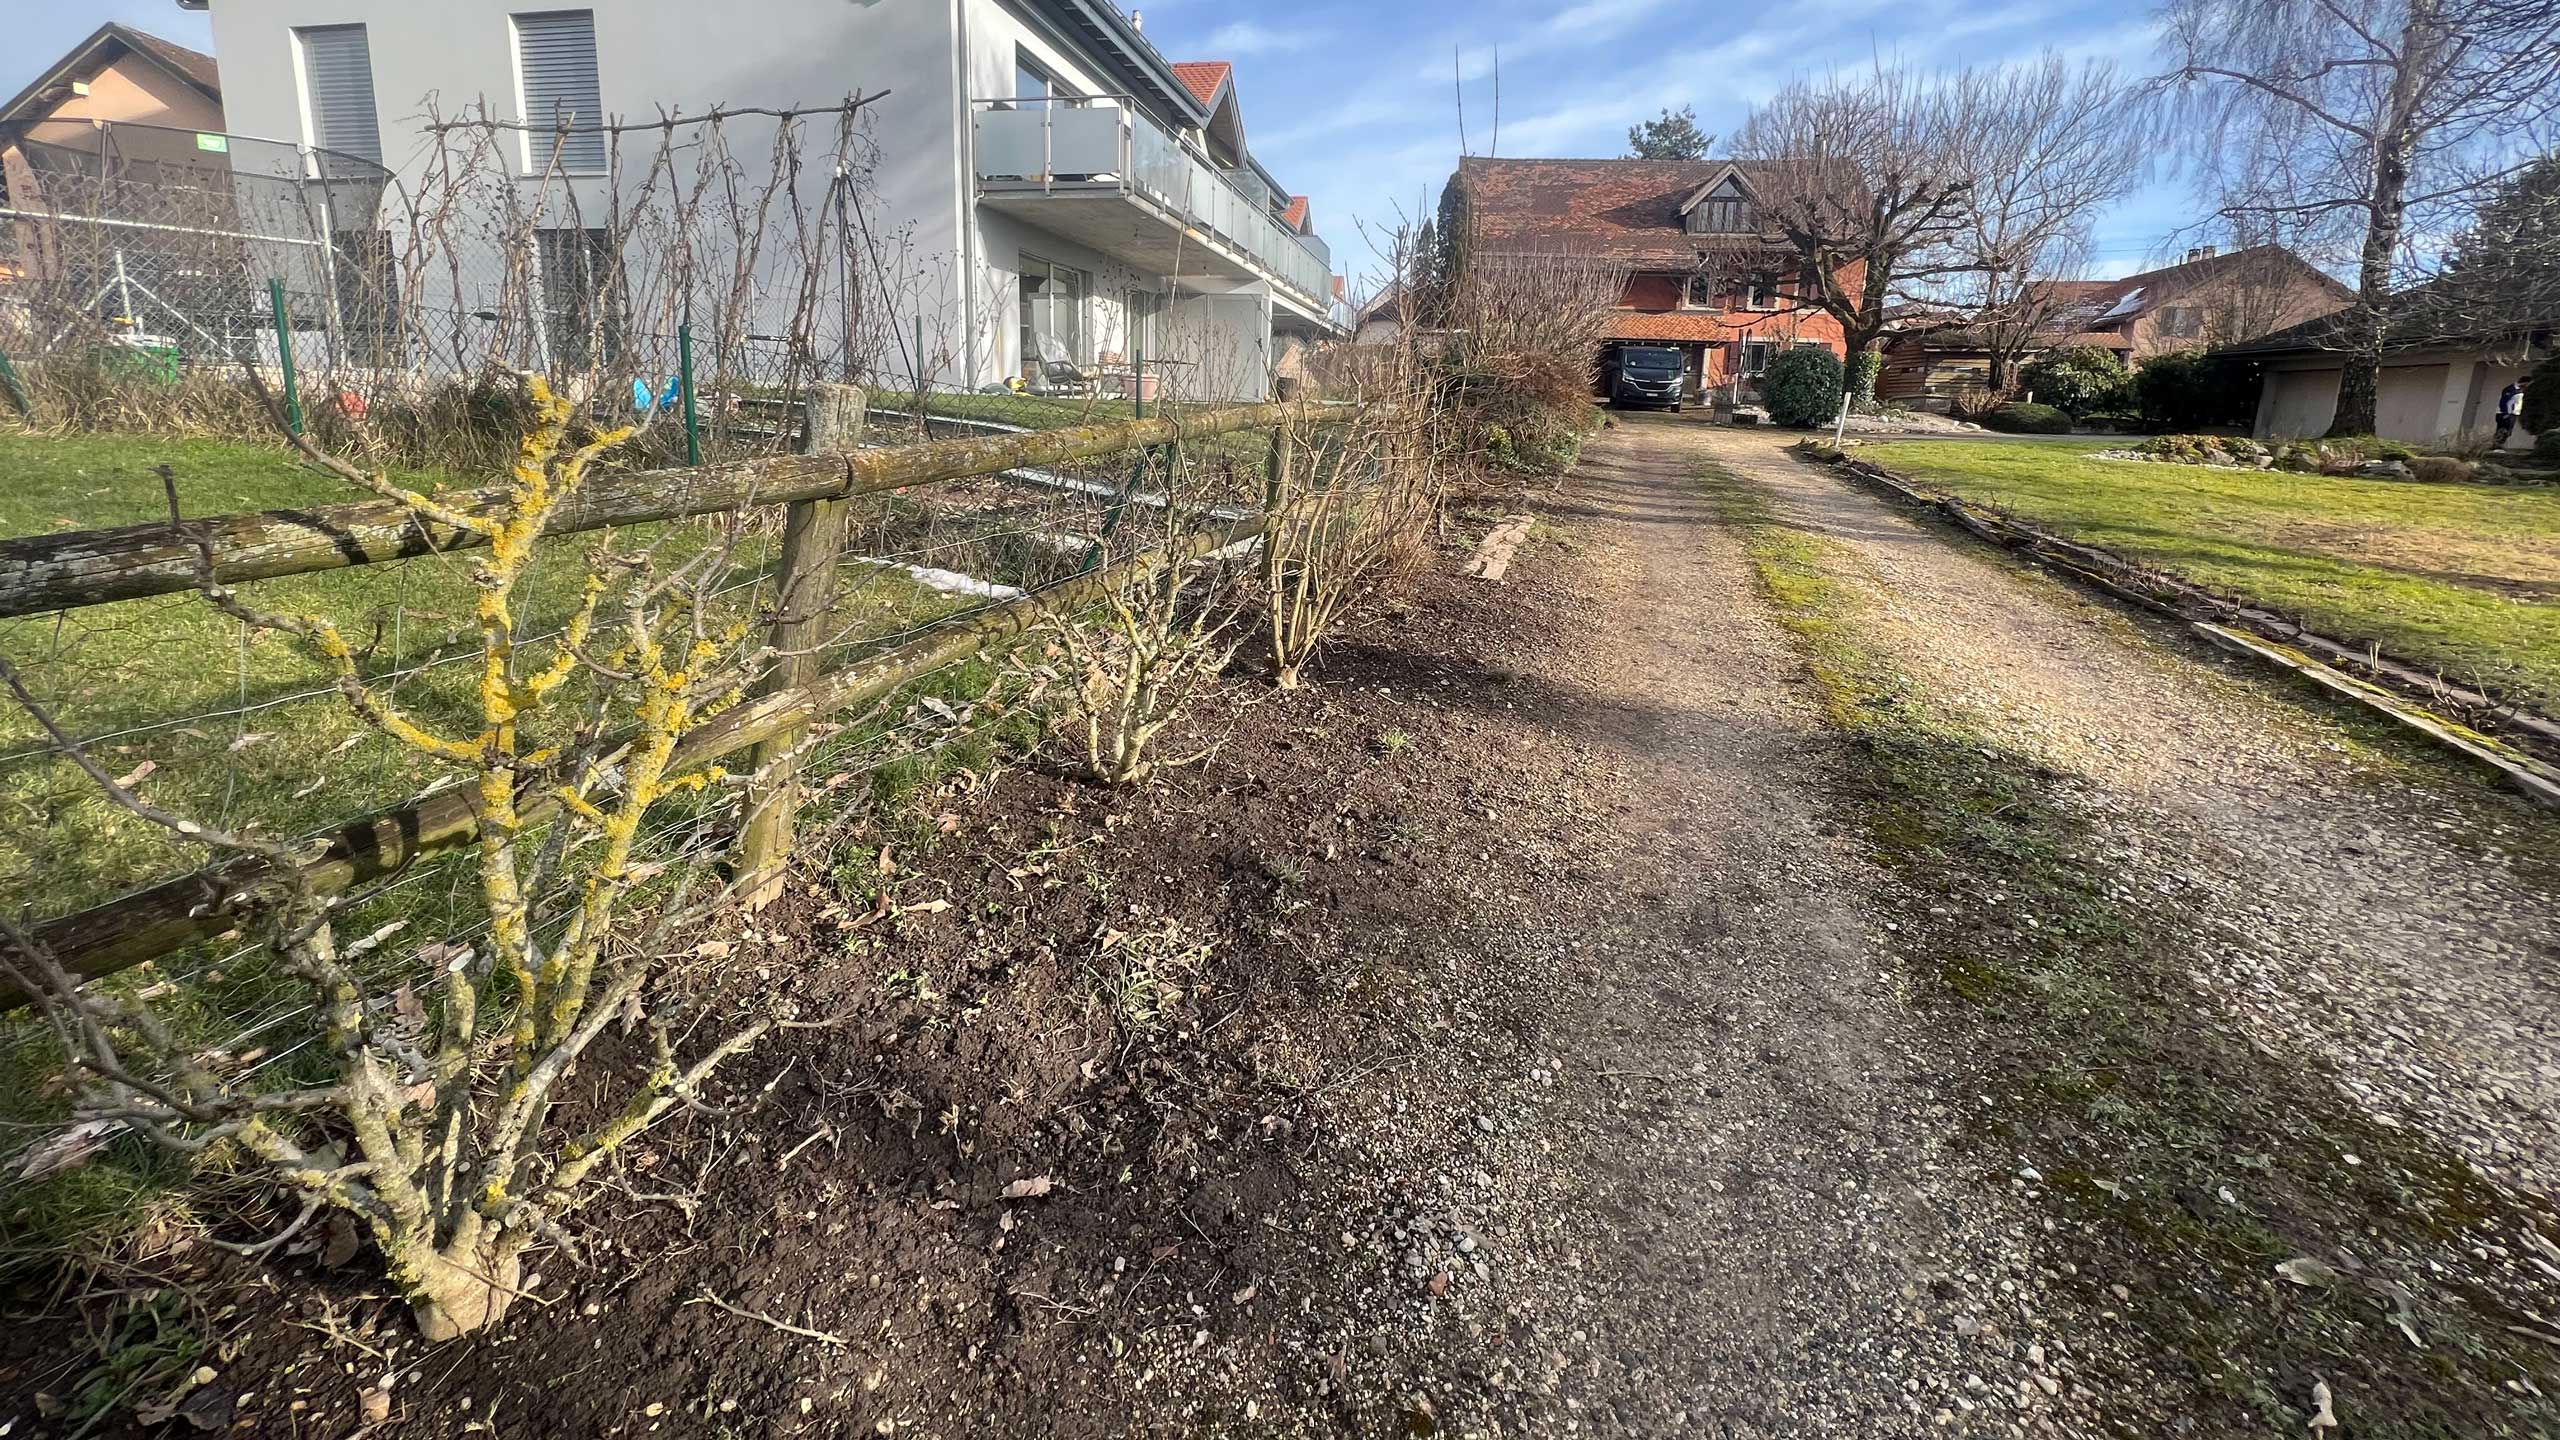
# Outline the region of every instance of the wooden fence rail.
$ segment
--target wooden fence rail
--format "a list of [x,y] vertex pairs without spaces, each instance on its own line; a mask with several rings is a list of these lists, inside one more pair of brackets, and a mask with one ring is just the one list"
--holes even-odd
[[[480,534],[423,520],[397,501],[373,500],[319,508],[189,518],[183,534],[164,521],[0,540],[0,619],[191,590],[197,584],[198,536],[211,540],[215,581],[235,584],[472,548],[487,543]],[[598,476],[562,508],[545,533],[555,535],[808,500],[837,499],[1085,459],[1192,439],[1339,418],[1297,403],[1274,403],[1026,433],[963,438],[872,450],[767,457],[721,465]],[[506,492],[495,488],[436,497],[441,505],[474,517],[498,514]]]
[[[1267,404],[1115,424],[864,451],[793,456],[692,470],[645,472],[600,482],[548,534],[784,502],[801,505],[1255,429],[1271,429],[1274,466],[1285,466],[1294,426],[1350,419],[1292,404]],[[1019,637],[1048,614],[1089,604],[1127,577],[1252,540],[1280,517],[1268,511],[1189,537],[1186,543],[937,624],[902,644],[840,669],[811,674],[796,671],[683,737],[673,767],[687,770],[751,748],[770,759],[815,720],[885,698],[910,681]],[[88,979],[110,974],[235,928],[253,915],[277,881],[253,858],[233,858],[33,927],[34,937],[73,973]],[[0,542],[0,617],[189,589],[195,585],[193,548],[162,523]],[[226,516],[188,523],[216,534],[215,578],[226,583],[364,564],[479,543],[480,536],[419,523],[395,503],[364,503],[315,511]],[[301,874],[315,894],[336,895],[403,870],[424,855],[467,844],[478,832],[477,789],[458,785],[352,822],[316,839]],[[762,845],[739,865],[749,884],[789,849],[788,819],[754,828]],[[527,824],[552,816],[557,776],[536,774],[521,782],[518,811]],[[444,501],[494,512],[497,491]],[[0,984],[0,1011],[27,998]],[[824,518],[795,513],[799,526]]]

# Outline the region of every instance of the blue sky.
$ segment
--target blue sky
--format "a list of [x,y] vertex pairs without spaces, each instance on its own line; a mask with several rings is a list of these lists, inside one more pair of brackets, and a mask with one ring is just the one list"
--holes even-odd
[[[2053,47],[2074,58],[2104,58],[2137,75],[2157,64],[2148,0],[1804,0],[1792,5],[1740,6],[1694,0],[1384,0],[1302,0],[1288,7],[1221,0],[1140,0],[1146,33],[1170,58],[1235,61],[1249,144],[1281,181],[1307,195],[1340,263],[1356,270],[1368,257],[1357,220],[1393,225],[1397,210],[1427,209],[1461,149],[1454,73],[1464,77],[1467,142],[1476,154],[1495,145],[1495,55],[1500,54],[1500,155],[1621,155],[1627,126],[1668,106],[1693,105],[1703,128],[1723,136],[1737,129],[1751,106],[1796,74],[1863,65],[1878,55],[1928,65],[1989,64]],[[107,18],[120,19],[198,48],[211,48],[208,20],[167,0],[0,0],[0,33],[12,38],[1,94],[31,78],[15,71],[52,59]],[[2154,179],[2098,222],[2093,273],[2110,277],[2157,263],[2195,213],[2186,185],[2171,175]]]
[[[2157,66],[2150,0],[1804,0],[1792,5],[1737,5],[1690,0],[1581,0],[1563,5],[1512,0],[1307,0],[1286,9],[1218,0],[1141,0],[1146,34],[1172,59],[1233,59],[1250,145],[1283,183],[1310,195],[1317,222],[1340,258],[1366,252],[1352,219],[1385,220],[1430,204],[1461,150],[1455,77],[1464,76],[1466,139],[1471,151],[1520,157],[1623,155],[1627,127],[1668,107],[1694,106],[1700,127],[1720,136],[1736,132],[1750,108],[1797,74],[1866,65],[1879,55],[1931,66],[1993,63],[2053,48],[2073,58],[2107,58],[2136,76]],[[2154,264],[2194,213],[2186,184],[2171,176],[2155,180],[2097,223],[2094,274],[2112,277]],[[1496,51],[1500,83],[1499,149],[1493,126]]]

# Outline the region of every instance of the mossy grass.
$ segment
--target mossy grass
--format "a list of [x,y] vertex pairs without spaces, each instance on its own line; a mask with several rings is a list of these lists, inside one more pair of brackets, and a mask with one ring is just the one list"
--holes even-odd
[[[2327,1383],[2356,1434],[2397,1437],[2542,1435],[2560,1418],[2560,1352],[2515,1331],[2539,1282],[2520,1257],[2530,1231],[2560,1236],[2560,1215],[2491,1186],[2426,1134],[2381,1124],[2350,1106],[2317,1060],[2260,1049],[2189,978],[2209,949],[2205,920],[2168,895],[2136,894],[2109,833],[2074,796],[2074,781],[2001,744],[1901,669],[1867,635],[1870,594],[1850,552],[1779,523],[1757,492],[1718,472],[1700,481],[1743,542],[1777,618],[1796,636],[1847,758],[1838,795],[1903,898],[1899,942],[1959,1075],[1952,1088],[1986,1102],[1967,1111],[1962,1132],[1991,1184],[2033,1167],[2093,1309],[2125,1310],[2140,1325],[2131,1373],[2105,1378],[2212,1433],[2283,1433],[2304,1424],[2315,1378]],[[2276,1266],[2306,1254],[2342,1270],[2337,1284],[2300,1287],[2278,1277]],[[2416,1345],[2395,1325],[2392,1286],[2406,1294]]]
[[2387,652],[2560,714],[2560,488],[2419,485],[2394,480],[2091,459],[2090,452],[2118,442],[1926,442],[1864,445],[1859,456],[1945,491],[2224,594],[2259,603],[2343,641],[2377,643]]

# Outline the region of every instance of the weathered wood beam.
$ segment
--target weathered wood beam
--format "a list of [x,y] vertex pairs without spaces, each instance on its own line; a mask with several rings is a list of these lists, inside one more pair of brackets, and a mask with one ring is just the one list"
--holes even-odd
[[[189,590],[196,584],[196,533],[211,539],[215,580],[235,584],[471,548],[485,542],[476,533],[421,520],[397,501],[370,500],[320,508],[190,518],[186,535],[164,522],[0,540],[0,619]],[[959,439],[840,454],[779,456],[693,469],[629,472],[593,477],[545,530],[554,535],[813,499],[840,498],[1090,458],[1183,440],[1330,418],[1302,405],[1274,403],[1123,422]],[[467,515],[495,517],[504,511],[505,491],[494,488],[437,497],[442,504]]]

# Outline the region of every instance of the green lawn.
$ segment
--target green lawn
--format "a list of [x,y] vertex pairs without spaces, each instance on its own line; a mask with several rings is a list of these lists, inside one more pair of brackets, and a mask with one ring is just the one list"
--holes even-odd
[[[142,774],[136,789],[167,809],[227,825],[254,821],[272,834],[309,830],[408,797],[445,771],[357,720],[327,684],[325,669],[291,640],[253,634],[194,595],[183,593],[0,622],[0,652],[17,664],[62,724],[118,775]],[[117,434],[56,438],[0,433],[0,531],[15,534],[144,521],[166,513],[154,465],[172,465],[186,510],[198,514],[364,498],[341,481],[306,470],[280,448]],[[200,859],[163,832],[110,807],[66,760],[32,752],[44,739],[31,717],[0,703],[0,901],[48,915],[97,901]],[[369,652],[367,666],[404,707],[453,729],[468,728],[475,698],[469,553],[361,567],[258,583],[243,593],[262,608],[328,616]],[[849,570],[840,615],[855,636],[899,630],[961,604],[888,569]],[[567,620],[584,576],[583,553],[599,537],[579,534],[548,542],[561,562],[537,565],[526,582],[528,633],[546,633]],[[754,527],[730,555],[724,608],[743,616],[758,607],[776,538],[772,526]],[[682,523],[623,532],[617,549],[655,543],[664,559],[699,553],[721,537],[710,523]],[[488,483],[487,478],[410,474],[409,483]]]
[[1860,446],[1857,455],[1937,488],[2212,589],[2298,617],[2313,630],[2439,667],[2448,677],[2525,699],[2546,712],[2560,712],[2560,489],[2426,484],[2092,459],[2089,452],[2117,443],[1906,442]]

